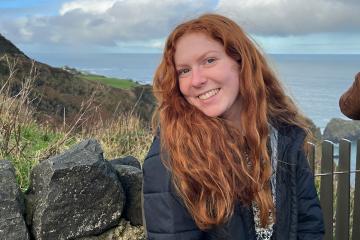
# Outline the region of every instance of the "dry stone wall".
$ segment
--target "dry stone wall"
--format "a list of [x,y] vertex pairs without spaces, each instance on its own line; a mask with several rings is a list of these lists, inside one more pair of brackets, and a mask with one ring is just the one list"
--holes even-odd
[[[101,147],[97,141],[92,138],[84,141],[63,153],[45,160],[33,168],[30,179],[30,187],[24,194],[20,191],[15,178],[15,170],[9,161],[0,160],[0,234],[2,240],[20,240],[33,239],[37,240],[78,239],[108,239],[99,237],[103,234],[107,236],[113,234],[112,229],[117,228],[123,229],[127,222],[136,227],[142,225],[141,197],[142,175],[140,163],[134,158],[130,157],[108,161],[104,159]],[[137,228],[137,239],[145,239],[141,228]]]

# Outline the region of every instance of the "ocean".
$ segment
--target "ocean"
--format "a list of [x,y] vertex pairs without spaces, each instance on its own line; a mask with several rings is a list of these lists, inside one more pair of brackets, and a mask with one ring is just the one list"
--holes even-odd
[[[267,56],[273,68],[280,78],[287,92],[296,102],[304,113],[313,120],[315,124],[323,130],[331,118],[346,118],[340,111],[338,105],[338,100],[341,95],[352,83],[355,75],[360,69],[360,55],[297,55],[273,54]],[[114,77],[132,79],[141,83],[151,83],[156,68],[160,61],[161,54],[75,54],[77,55],[65,54],[35,53],[29,55],[30,57],[53,66],[60,67],[65,65],[93,73]]]
[[[305,115],[309,117],[323,131],[327,124],[331,118],[340,118],[347,119],[340,111],[338,104],[338,99],[345,90],[349,88],[353,81],[356,73],[360,71],[360,55],[343,55],[337,54],[331,55],[323,54],[319,55],[313,54],[308,54],[304,55],[298,54],[294,55],[290,54],[270,54],[267,57],[274,70],[281,80],[288,94],[293,98]],[[27,54],[32,58],[56,67],[67,66],[74,67],[89,72],[107,76],[130,79],[143,83],[151,83],[155,70],[161,59],[161,54],[62,54],[40,53]],[[356,152],[352,150],[352,169],[355,169],[355,156]]]

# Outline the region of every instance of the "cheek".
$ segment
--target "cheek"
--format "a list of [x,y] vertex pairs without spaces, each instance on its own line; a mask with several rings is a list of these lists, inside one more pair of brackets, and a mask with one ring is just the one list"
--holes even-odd
[[232,72],[228,77],[228,82],[227,84],[234,90],[232,91],[237,91],[237,92],[239,91],[239,87],[240,83],[238,74],[236,73],[238,72]]
[[188,94],[189,96],[189,88],[187,83],[185,79],[181,79],[179,82],[179,88],[181,93],[186,97]]
[[192,104],[191,101],[190,97],[189,96],[189,90],[186,84],[186,82],[182,81],[180,81],[179,84],[179,89],[181,93],[182,94],[184,99],[189,103]]

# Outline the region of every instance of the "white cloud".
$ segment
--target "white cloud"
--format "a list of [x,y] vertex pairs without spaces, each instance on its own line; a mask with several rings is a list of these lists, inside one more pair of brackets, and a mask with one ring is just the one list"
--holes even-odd
[[157,40],[151,41],[150,45],[152,48],[163,49],[165,46],[165,40],[163,39],[161,40]]
[[[20,43],[32,42],[43,43],[59,43],[71,45],[85,45],[116,46],[119,42],[138,41],[144,41],[165,38],[173,27],[184,20],[195,16],[202,12],[210,11],[215,5],[212,0],[202,0],[198,1],[186,0],[164,0],[160,1],[146,0],[106,0],[102,1],[90,0],[76,0],[63,4],[59,11],[59,15],[53,16],[28,17],[20,23],[12,20],[0,21],[0,32],[10,32],[10,39],[16,39]],[[155,48],[160,47],[160,43],[151,43]]]
[[356,34],[346,34],[346,36],[341,33],[316,33],[312,34],[297,36],[288,36],[284,37],[276,36],[269,36],[263,37],[259,36],[253,37],[256,41],[261,47],[269,53],[292,53],[321,54],[327,54],[331,53],[336,54],[360,54],[360,33]]
[[97,13],[103,13],[107,10],[112,7],[115,2],[118,2],[115,0],[101,0],[103,1],[95,0],[77,0],[75,1],[67,2],[62,5],[59,11],[61,15],[63,15],[68,12],[75,10],[80,10],[84,12]]
[[20,28],[19,31],[21,35],[22,35],[24,39],[28,39],[27,40],[32,38],[33,34],[33,33],[25,28]]
[[177,24],[185,20],[206,12],[216,12],[228,16],[236,21],[255,37],[275,37],[272,42],[283,42],[280,37],[289,42],[294,39],[287,36],[313,36],[312,34],[327,33],[320,36],[329,36],[333,33],[343,35],[346,39],[349,34],[360,35],[360,0],[235,0],[186,0],[74,0],[63,3],[56,13],[52,12],[51,15],[42,14],[37,16],[29,15],[22,17],[9,18],[6,14],[0,16],[0,32],[17,44],[28,44],[51,45],[55,48],[62,46],[67,46],[71,49],[89,48],[94,46],[109,49],[116,47],[163,49],[164,39]]
[[249,32],[260,35],[299,35],[322,32],[360,32],[360,1],[350,0],[316,0],[312,1],[308,0],[220,0],[217,7],[217,12],[227,15],[235,20]]

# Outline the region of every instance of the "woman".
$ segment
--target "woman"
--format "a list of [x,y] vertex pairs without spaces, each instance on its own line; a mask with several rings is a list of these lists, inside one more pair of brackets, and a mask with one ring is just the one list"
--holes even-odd
[[144,210],[147,232],[149,239],[303,239],[322,239],[323,227],[322,215],[313,180],[303,149],[304,140],[307,132],[306,123],[291,100],[286,96],[279,82],[254,44],[234,21],[219,15],[207,14],[184,23],[175,28],[168,38],[165,46],[163,58],[155,74],[153,87],[158,103],[154,126],[159,127],[156,136],[143,166],[144,178]]

